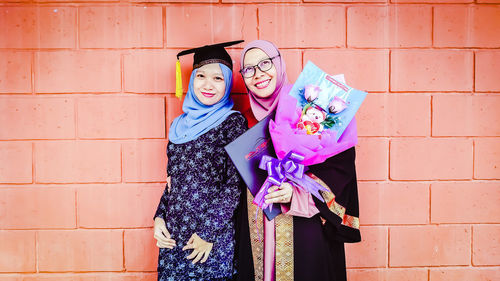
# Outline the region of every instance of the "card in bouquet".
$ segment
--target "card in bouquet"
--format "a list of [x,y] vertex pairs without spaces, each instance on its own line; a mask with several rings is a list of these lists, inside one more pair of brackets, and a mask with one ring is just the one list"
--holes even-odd
[[337,76],[330,76],[310,61],[306,65],[293,86],[289,94],[297,100],[297,106],[303,110],[300,118],[297,122],[297,128],[305,130],[309,135],[320,135],[323,130],[333,130],[336,134],[336,140],[338,141],[344,131],[349,124],[368,93],[353,88],[347,85]]
[[[265,181],[267,177],[267,171],[259,169],[259,164],[263,155],[268,155],[274,157],[276,157],[268,128],[269,122],[274,116],[269,115],[233,141],[224,147],[226,151],[233,162],[249,190],[254,197],[258,192]],[[274,204],[272,209],[267,208],[263,210],[267,218],[271,220],[281,212],[279,204]]]

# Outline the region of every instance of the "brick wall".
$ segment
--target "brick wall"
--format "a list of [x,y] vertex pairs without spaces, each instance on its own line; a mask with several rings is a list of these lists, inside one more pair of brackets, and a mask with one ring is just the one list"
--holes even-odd
[[[152,217],[164,186],[166,162],[165,150],[168,125],[181,111],[181,102],[173,97],[175,55],[179,50],[209,43],[243,38],[248,41],[259,38],[273,41],[282,49],[290,78],[295,79],[309,59],[331,74],[344,73],[350,86],[368,91],[369,95],[357,116],[359,139],[357,158],[363,243],[346,246],[349,280],[400,281],[473,281],[500,280],[500,0],[446,0],[284,1],[202,0],[184,1],[2,0],[0,4],[0,281],[40,280],[115,281],[155,281],[157,251],[152,236]],[[238,109],[248,109],[245,95],[235,94]],[[185,87],[192,58],[182,59]],[[234,93],[245,91],[241,79],[235,74]],[[241,49],[235,48],[229,52],[238,63]]]

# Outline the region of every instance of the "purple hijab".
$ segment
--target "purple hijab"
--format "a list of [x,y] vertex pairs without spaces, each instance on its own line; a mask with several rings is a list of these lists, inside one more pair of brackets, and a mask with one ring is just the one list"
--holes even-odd
[[246,45],[246,46],[243,50],[241,58],[241,68],[244,68],[244,58],[247,51],[254,48],[258,48],[268,55],[269,58],[274,57],[280,55],[272,61],[276,69],[277,75],[276,88],[271,96],[265,98],[261,98],[257,96],[247,88],[249,94],[249,98],[252,111],[257,120],[261,120],[265,117],[277,107],[279,96],[283,93],[287,94],[290,90],[292,86],[287,77],[285,63],[277,47],[271,42],[263,40],[255,40]]

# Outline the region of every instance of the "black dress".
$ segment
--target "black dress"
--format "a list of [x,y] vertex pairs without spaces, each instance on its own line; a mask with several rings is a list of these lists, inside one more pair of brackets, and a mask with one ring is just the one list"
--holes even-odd
[[[168,230],[176,242],[174,249],[160,249],[158,265],[158,280],[162,281],[171,280],[179,281],[186,280],[225,280],[232,277],[235,272],[233,261],[235,244],[234,239],[234,214],[239,202],[241,180],[239,175],[224,149],[225,145],[231,142],[247,129],[246,120],[240,113],[233,113],[222,123],[196,139],[185,143],[177,144],[169,142],[167,149],[168,162],[167,171],[171,179],[171,189],[166,188],[156,212],[155,217],[160,217],[164,219]],[[192,264],[186,257],[190,254],[191,250],[181,251],[193,233],[208,242],[213,243],[213,247],[208,259],[205,263]]]
[[[293,281],[312,281],[319,280],[346,281],[346,271],[344,243],[352,243],[361,241],[359,226],[359,212],[357,182],[355,166],[355,148],[351,148],[343,152],[329,158],[322,163],[309,166],[308,174],[328,188],[332,192],[322,193],[325,203],[312,196],[314,202],[320,213],[310,218],[293,216],[293,225],[291,229],[293,233]],[[246,202],[252,202],[244,197],[249,194],[244,193],[241,197],[241,201],[238,212],[239,221],[237,225],[237,259],[245,263],[238,263],[240,273],[237,277],[238,281],[260,280],[258,273],[259,269],[255,262],[256,242],[251,236],[254,226],[252,222],[246,223],[253,218],[252,212],[248,213],[247,210],[253,208]],[[249,124],[256,123],[250,119]],[[248,246],[250,241],[253,246]],[[280,278],[276,276],[276,281]]]

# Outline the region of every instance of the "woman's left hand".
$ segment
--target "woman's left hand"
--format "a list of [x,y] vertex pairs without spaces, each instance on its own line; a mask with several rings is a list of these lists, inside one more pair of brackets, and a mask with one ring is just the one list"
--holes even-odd
[[273,186],[269,188],[268,193],[265,197],[265,202],[266,204],[277,203],[287,203],[291,202],[291,200],[293,193],[293,188],[291,184],[287,182],[283,182],[280,186]]
[[187,244],[182,249],[183,251],[191,249],[193,249],[193,251],[190,255],[185,258],[190,259],[194,259],[191,263],[196,264],[201,258],[201,263],[204,263],[208,258],[213,246],[213,243],[211,243],[207,242],[202,239],[195,233],[193,233]]

